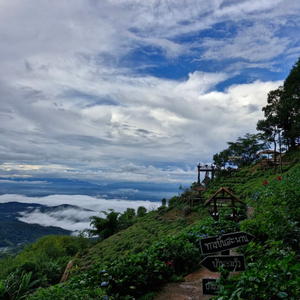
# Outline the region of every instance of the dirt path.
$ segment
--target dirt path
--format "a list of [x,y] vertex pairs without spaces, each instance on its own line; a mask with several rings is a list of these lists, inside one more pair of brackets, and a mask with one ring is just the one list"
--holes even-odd
[[211,272],[203,267],[200,268],[200,269],[190,274],[185,277],[185,281],[180,283],[170,283],[166,284],[158,295],[153,300],[204,300],[209,299],[213,296],[203,295],[202,290],[202,278],[219,278],[220,273],[215,273]]
[[254,207],[252,206],[248,206],[247,209],[247,214],[249,218],[251,215],[253,215],[254,211]]

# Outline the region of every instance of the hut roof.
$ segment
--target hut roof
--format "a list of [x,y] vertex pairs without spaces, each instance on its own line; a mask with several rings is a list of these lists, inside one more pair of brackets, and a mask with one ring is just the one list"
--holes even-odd
[[205,188],[201,186],[197,186],[195,189],[195,190],[202,191],[206,191],[206,189]]
[[[238,202],[242,204],[246,204],[245,203],[236,197],[228,188],[222,187],[217,191],[215,192],[213,196],[206,200],[205,205],[209,204],[219,193],[223,191],[228,194]],[[228,199],[229,201],[229,198]]]
[[[262,150],[264,151],[260,151],[258,154],[258,155],[267,154],[274,154],[275,152],[274,150]],[[276,151],[276,153],[277,154],[278,154],[280,153]]]

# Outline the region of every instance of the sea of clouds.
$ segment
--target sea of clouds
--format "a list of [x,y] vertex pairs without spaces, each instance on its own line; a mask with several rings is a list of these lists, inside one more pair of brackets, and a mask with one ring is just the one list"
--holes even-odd
[[52,195],[44,197],[30,197],[14,194],[6,194],[0,196],[0,203],[14,202],[29,203],[35,203],[51,207],[66,204],[76,206],[78,207],[67,208],[48,212],[43,212],[38,208],[30,212],[23,211],[19,219],[20,221],[32,224],[38,224],[44,226],[57,226],[75,232],[81,231],[87,228],[90,228],[90,216],[96,216],[102,217],[105,216],[99,212],[104,211],[108,211],[109,209],[113,209],[118,212],[123,213],[128,208],[134,208],[136,211],[139,206],[144,206],[149,211],[160,205],[160,202],[122,200],[118,199],[105,199],[82,195]]

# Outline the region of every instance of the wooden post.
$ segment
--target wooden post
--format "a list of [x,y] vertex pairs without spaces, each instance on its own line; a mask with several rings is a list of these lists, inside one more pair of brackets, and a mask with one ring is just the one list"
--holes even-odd
[[198,181],[197,182],[199,188],[200,186],[200,162],[197,167],[198,169]]
[[274,131],[275,129],[274,134],[274,162],[273,171],[273,175],[275,175],[276,169],[276,136],[277,130],[275,127]]
[[280,160],[280,172],[282,175],[282,158],[281,155],[282,157],[281,148],[281,141],[280,132],[281,132],[279,129],[278,134],[279,146]]
[[219,217],[217,209],[216,199],[214,199],[214,210],[213,217],[215,221],[218,221],[219,219]]
[[207,190],[208,184],[208,171],[206,171],[205,176],[205,187]]

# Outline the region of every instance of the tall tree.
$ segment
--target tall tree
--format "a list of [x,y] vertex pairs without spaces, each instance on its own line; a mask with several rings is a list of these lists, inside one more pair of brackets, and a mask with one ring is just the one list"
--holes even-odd
[[294,65],[289,75],[284,82],[284,85],[275,90],[269,92],[266,106],[262,108],[265,118],[264,120],[259,120],[257,124],[257,130],[263,131],[266,137],[270,139],[275,136],[278,129],[282,129],[283,138],[286,142],[288,147],[295,148],[297,139],[299,139],[300,133],[300,56],[298,60]]
[[289,112],[288,123],[289,126],[286,131],[284,127],[284,135],[289,141],[291,148],[295,148],[296,144],[296,140],[300,135],[300,56],[298,60],[294,65],[284,83],[284,93],[282,99],[284,102],[288,103],[288,108]]
[[258,133],[259,134],[253,134],[247,133],[242,137],[238,137],[237,142],[228,142],[229,147],[218,154],[218,153],[213,156],[214,164],[221,166],[225,168],[226,164],[235,165],[241,167],[247,165],[249,165],[254,162],[259,158],[258,151],[268,148],[268,145],[263,135]]

